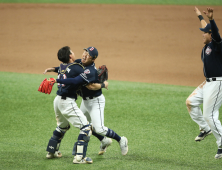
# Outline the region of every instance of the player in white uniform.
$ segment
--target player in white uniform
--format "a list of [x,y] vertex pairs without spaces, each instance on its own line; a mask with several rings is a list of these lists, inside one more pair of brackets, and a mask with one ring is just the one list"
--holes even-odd
[[[104,125],[104,118],[105,98],[100,89],[105,85],[101,85],[101,88],[99,86],[96,91],[96,89],[90,90],[83,86],[81,91],[82,101],[80,108],[86,116],[88,121],[92,123],[93,127],[93,135],[97,137],[101,142],[100,148],[99,155],[101,155],[105,152],[107,148],[112,142],[113,141],[109,138],[115,139],[119,143],[122,155],[126,155],[128,151],[128,141],[126,137],[120,137],[117,133],[105,126]],[[94,47],[87,47],[89,48],[85,48],[82,56],[82,60],[77,62],[79,62],[85,66],[85,72],[87,77],[90,82],[88,83],[99,83],[98,78],[97,70],[95,66],[95,61],[98,56],[98,52],[96,48]]]
[[[207,8],[207,12],[203,11],[209,19],[211,24],[206,24],[199,10],[195,6],[195,11],[199,19],[200,19],[202,28],[199,29],[203,32],[203,38],[205,46],[202,51],[201,58],[203,62],[203,67],[204,75],[207,79],[198,87],[197,87],[187,99],[186,104],[191,117],[199,126],[201,132],[195,139],[196,141],[200,141],[204,139],[208,135],[212,133],[215,137],[218,148],[217,154],[215,155],[215,159],[219,159],[222,158],[222,128],[220,120],[218,119],[219,115],[219,109],[222,103],[222,47],[221,38],[218,31],[219,31],[213,18],[213,8]],[[203,115],[199,106],[199,105],[203,104]]]
[[[75,101],[77,97],[76,91],[79,89],[79,85],[66,85],[58,84],[58,88],[57,95],[54,100],[54,109],[56,117],[57,123],[57,127],[53,133],[53,134],[49,141],[46,151],[48,151],[46,157],[49,159],[56,157],[60,157],[63,155],[59,151],[59,147],[62,140],[66,132],[70,128],[70,124],[75,127],[80,129],[80,131],[77,142],[74,145],[73,152],[74,158],[73,163],[81,164],[84,163],[91,163],[93,162],[91,158],[86,157],[86,153],[89,140],[92,132],[91,130],[91,126],[88,122],[85,116],[82,112],[78,107]],[[58,52],[58,59],[62,62],[58,71],[58,76],[57,83],[60,79],[67,78],[73,78],[84,72],[84,67],[79,64],[72,63],[75,59],[75,54],[69,49],[71,48],[67,46],[62,48]]]
[[[74,62],[79,63],[84,65],[85,69],[84,73],[77,77],[73,79],[72,78],[68,78],[61,81],[62,84],[66,84],[67,85],[72,84],[76,84],[84,80],[88,80],[88,81],[85,85],[89,86],[86,89],[86,86],[82,86],[80,94],[82,97],[82,102],[80,108],[86,116],[88,121],[92,124],[93,130],[92,134],[98,138],[101,142],[100,148],[99,155],[101,155],[105,152],[107,148],[112,142],[110,138],[114,139],[119,143],[122,155],[126,155],[128,151],[128,141],[126,137],[121,137],[116,133],[112,130],[105,126],[104,125],[104,115],[105,101],[105,97],[103,96],[101,88],[105,87],[105,84],[103,84],[99,85],[97,69],[96,69],[94,61],[98,56],[98,52],[96,48],[94,47],[87,47],[89,48],[85,48],[83,53],[82,60],[81,59],[77,60]],[[91,87],[91,90],[87,89],[90,88]]]
[[[68,85],[80,84],[85,81],[86,81],[85,85],[81,89],[80,95],[82,96],[82,102],[80,108],[86,116],[88,121],[92,124],[93,129],[92,134],[98,138],[101,142],[100,148],[99,155],[101,155],[105,152],[107,148],[112,142],[110,138],[114,139],[119,143],[122,155],[126,155],[128,151],[128,141],[126,137],[121,137],[116,133],[112,130],[105,126],[104,125],[104,115],[105,101],[105,97],[103,96],[101,88],[107,88],[109,82],[102,83],[104,84],[99,84],[98,77],[97,69],[96,69],[94,61],[98,56],[98,50],[94,47],[89,47],[85,49],[82,58],[83,59],[75,60],[75,64],[76,63],[82,64],[85,68],[85,72],[81,74],[75,78],[68,78],[61,80],[59,80],[61,84]],[[48,72],[53,71],[57,72],[58,68],[47,68],[44,73]]]

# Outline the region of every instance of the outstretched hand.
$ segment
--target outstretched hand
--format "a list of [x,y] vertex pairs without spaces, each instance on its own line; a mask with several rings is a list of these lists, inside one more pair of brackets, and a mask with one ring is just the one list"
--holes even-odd
[[213,20],[213,8],[207,8],[207,11],[203,11],[203,13],[210,19],[208,20]]
[[201,13],[197,7],[195,6],[194,12],[195,11],[197,15],[197,16],[201,15]]
[[42,73],[45,74],[48,72],[52,72],[55,71],[55,68],[48,68]]

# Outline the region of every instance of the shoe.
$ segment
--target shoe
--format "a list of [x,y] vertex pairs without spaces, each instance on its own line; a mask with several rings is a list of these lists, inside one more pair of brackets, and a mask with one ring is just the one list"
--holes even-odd
[[87,157],[84,158],[79,161],[78,162],[75,155],[74,158],[73,163],[76,164],[92,164],[93,162],[93,160],[91,158]]
[[222,158],[222,149],[218,149],[218,151],[216,155],[215,154],[215,159],[219,159]]
[[121,136],[121,140],[119,142],[120,147],[122,155],[126,155],[128,152],[128,142],[127,138],[123,136],[122,138]]
[[101,155],[105,154],[103,153],[106,152],[107,147],[111,145],[112,141],[110,138],[104,137],[105,138],[101,141],[100,150],[98,154]]
[[62,157],[62,153],[60,151],[56,151],[54,154],[49,152],[47,153],[46,158],[50,159],[54,158],[58,158]]
[[201,131],[199,135],[195,138],[195,141],[199,141],[204,140],[205,137],[213,133],[212,132],[210,129],[207,133],[206,131]]

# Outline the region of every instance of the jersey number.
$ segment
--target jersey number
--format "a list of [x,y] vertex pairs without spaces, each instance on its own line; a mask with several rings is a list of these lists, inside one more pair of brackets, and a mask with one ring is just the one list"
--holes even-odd
[[[58,79],[67,79],[67,78],[66,74],[59,74],[58,77]],[[58,83],[58,87],[63,86],[61,87],[65,87],[65,84],[62,84]]]

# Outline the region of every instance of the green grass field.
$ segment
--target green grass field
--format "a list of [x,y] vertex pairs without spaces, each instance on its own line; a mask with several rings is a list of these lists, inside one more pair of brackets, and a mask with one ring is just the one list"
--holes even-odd
[[[73,169],[77,167],[80,169],[161,169],[180,170],[200,169],[205,170],[220,169],[222,165],[221,160],[215,160],[214,156],[217,150],[216,141],[213,134],[200,143],[196,143],[194,139],[199,132],[198,127],[191,119],[186,109],[185,100],[195,87],[178,86],[116,81],[109,81],[109,90],[102,90],[106,98],[105,119],[105,125],[115,131],[122,136],[126,136],[129,141],[129,151],[126,156],[122,156],[118,144],[115,140],[103,157],[98,155],[100,142],[92,135],[87,154],[95,162],[91,165],[76,165],[72,164],[73,157],[72,152],[73,145],[77,138],[78,134],[78,130],[73,127],[66,133],[59,150],[63,153],[63,157],[59,159],[47,160],[45,150],[49,139],[56,126],[56,123],[53,108],[53,101],[56,94],[56,85],[50,95],[37,92],[40,83],[44,78],[57,77],[50,75],[25,74],[0,72],[0,109],[1,113],[0,134],[0,169],[6,170],[25,169]],[[80,104],[81,98],[76,101]]]
[[0,0],[0,3],[76,3],[89,4],[93,3],[94,4],[156,4],[167,5],[171,4],[176,5],[222,5],[222,1],[220,0],[37,0]]
[[[129,82],[125,82],[109,80],[109,90],[102,90],[106,98],[105,119],[105,125],[119,134],[128,138],[129,142],[129,153],[122,157],[118,143],[114,141],[103,156],[98,155],[100,143],[96,138],[92,136],[88,148],[87,155],[93,159],[94,163],[90,165],[76,165],[72,164],[73,157],[72,150],[74,143],[77,139],[79,130],[72,127],[66,134],[62,142],[60,149],[63,155],[63,158],[50,160],[46,159],[46,147],[54,129],[56,128],[56,122],[53,107],[53,101],[56,94],[56,86],[50,95],[39,93],[37,90],[41,81],[46,77],[57,77],[50,75],[24,74],[4,72],[0,72],[0,135],[0,170],[57,170],[85,169],[89,170],[94,169],[124,169],[175,170],[217,170],[222,168],[222,160],[214,160],[217,149],[216,141],[213,134],[200,143],[196,143],[194,139],[199,133],[198,126],[191,119],[186,109],[185,100],[196,87],[191,87]],[[30,0],[0,0],[0,3],[81,3],[134,4],[157,4],[166,5],[170,4],[179,5],[222,5],[222,0],[186,0],[120,0]],[[76,101],[80,106],[81,97]]]

